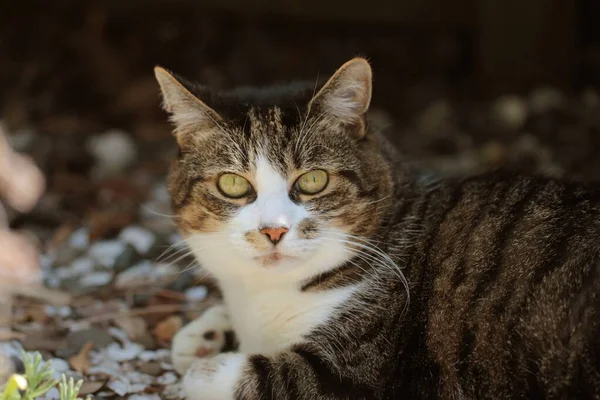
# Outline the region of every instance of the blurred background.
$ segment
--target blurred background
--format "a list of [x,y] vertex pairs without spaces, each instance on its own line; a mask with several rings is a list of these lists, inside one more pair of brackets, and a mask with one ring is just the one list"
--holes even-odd
[[[0,119],[15,148],[32,156],[45,173],[49,189],[33,213],[22,215],[9,211],[10,227],[28,235],[41,251],[46,285],[99,301],[97,308],[79,305],[32,315],[20,313],[22,320],[12,329],[25,334],[21,340],[30,350],[43,347],[28,324],[34,322],[48,330],[51,324],[64,334],[66,320],[88,319],[124,308],[190,301],[174,293],[185,293],[196,280],[168,269],[193,265],[193,261],[164,257],[164,250],[177,243],[164,184],[166,171],[175,149],[152,70],[157,63],[215,89],[276,83],[297,79],[312,81],[327,76],[356,54],[368,57],[374,70],[374,94],[371,119],[388,133],[407,159],[439,175],[464,175],[500,168],[588,180],[600,180],[600,2],[596,0],[258,0],[110,0],[0,1]],[[154,332],[144,345],[148,349],[167,346],[169,337]],[[59,345],[44,342],[51,357],[69,357]],[[171,311],[142,321],[152,328]],[[93,324],[114,324],[110,318],[99,318]]]
[[[502,165],[554,175],[570,175],[590,179],[600,177],[599,137],[600,37],[600,3],[595,0],[404,0],[400,1],[316,0],[264,0],[248,2],[239,0],[57,1],[1,2],[0,17],[0,116],[20,149],[34,154],[49,178],[50,190],[68,192],[77,187],[76,199],[67,194],[70,211],[82,215],[89,204],[87,178],[110,140],[90,141],[108,130],[119,129],[115,141],[132,139],[136,152],[135,163],[163,174],[173,145],[151,70],[156,63],[217,89],[241,85],[259,85],[299,79],[313,80],[328,75],[349,58],[359,54],[371,59],[375,75],[373,118],[384,126],[407,157],[446,173],[476,172]],[[124,168],[134,165],[121,160]]]

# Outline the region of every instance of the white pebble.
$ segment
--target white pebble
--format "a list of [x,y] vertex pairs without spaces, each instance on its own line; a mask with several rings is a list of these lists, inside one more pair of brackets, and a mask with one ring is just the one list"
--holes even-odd
[[112,336],[118,339],[119,341],[124,342],[128,342],[129,340],[128,334],[123,329],[115,327],[109,327],[108,329],[108,333]]
[[54,371],[64,373],[62,372],[67,372],[70,368],[68,362],[62,359],[58,358],[54,358],[49,361],[51,366]]
[[174,384],[178,379],[177,375],[176,375],[172,372],[167,372],[160,376],[156,379],[157,383],[163,385],[167,385]]
[[532,111],[536,113],[542,113],[554,110],[561,107],[565,101],[565,97],[558,89],[551,87],[541,87],[534,90],[530,95],[530,99],[529,99]]
[[94,265],[94,261],[89,258],[84,257],[80,257],[71,263],[70,268],[73,272],[73,273],[77,275],[81,275],[86,274],[92,272]]
[[78,249],[86,249],[89,245],[89,232],[87,228],[80,228],[73,232],[70,237],[68,241],[68,245],[73,248]]
[[165,362],[161,362],[161,368],[165,371],[174,371],[175,369],[173,365],[169,363]]
[[182,242],[182,236],[178,233],[174,233],[170,235],[169,234],[168,241],[171,245],[178,245],[176,246],[182,248],[186,246],[186,244]]
[[155,241],[155,236],[149,231],[145,229],[138,226],[131,226],[122,230],[119,237],[122,241],[131,244],[141,254],[145,254],[148,252]]
[[119,378],[108,383],[108,387],[120,396],[124,396],[130,393],[135,393],[144,391],[148,385],[142,384],[133,384],[124,378]]
[[40,268],[43,270],[45,270],[49,269],[52,265],[54,261],[54,257],[52,257],[46,254],[41,254],[39,257],[40,264]]
[[119,240],[107,240],[94,243],[91,247],[88,254],[101,264],[106,267],[113,267],[118,256],[125,250],[126,244]]
[[86,275],[80,280],[80,285],[83,287],[95,287],[107,285],[111,281],[113,277],[113,273],[106,271],[102,271]]
[[115,129],[107,131],[103,134],[92,137],[88,142],[88,148],[98,161],[99,168],[106,172],[121,171],[128,167],[136,159],[137,149],[135,143],[131,137],[125,131]]
[[494,103],[493,108],[493,112],[497,119],[508,128],[515,129],[521,129],[527,120],[528,115],[527,102],[522,98],[515,95],[505,95],[497,99]]
[[208,289],[204,286],[197,286],[189,288],[185,291],[185,295],[188,301],[200,301],[205,299],[207,295],[208,291]]
[[44,308],[45,313],[50,317],[59,316],[63,318],[65,318],[71,315],[72,311],[70,307],[66,306],[54,306],[46,305]]
[[142,395],[136,394],[132,395],[131,395],[127,398],[130,400],[159,400],[162,398],[156,394],[144,394]]
[[61,284],[61,280],[58,276],[54,275],[49,275],[46,280],[45,282],[46,284],[49,288],[55,289],[59,288]]
[[128,342],[122,347],[115,343],[110,344],[106,349],[107,355],[112,359],[118,361],[130,361],[134,359],[143,351],[143,347],[136,343]]
[[145,362],[149,361],[170,359],[170,351],[167,349],[160,349],[153,351],[149,350],[145,350],[139,354],[138,359]]
[[149,282],[153,271],[153,264],[148,260],[144,260],[131,267],[119,274],[117,278],[115,283],[116,287],[125,287],[142,283]]
[[135,371],[129,371],[124,374],[124,376],[132,383],[139,383],[146,384],[148,385],[152,383],[154,379],[153,377],[147,374],[141,372]]

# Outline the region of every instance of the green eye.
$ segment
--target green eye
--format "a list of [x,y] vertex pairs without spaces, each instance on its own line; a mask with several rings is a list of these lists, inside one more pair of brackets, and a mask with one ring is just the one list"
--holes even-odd
[[240,198],[245,196],[249,194],[251,187],[250,183],[244,178],[238,175],[230,173],[225,173],[220,176],[218,180],[218,187],[222,193],[226,196],[230,198]]
[[296,182],[297,189],[304,194],[311,195],[317,194],[325,189],[328,183],[329,179],[327,172],[323,170],[315,170],[304,174],[299,177]]

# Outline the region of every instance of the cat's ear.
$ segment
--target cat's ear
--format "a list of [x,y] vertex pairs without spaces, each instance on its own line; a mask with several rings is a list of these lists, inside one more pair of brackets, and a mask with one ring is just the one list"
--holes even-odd
[[[341,123],[347,125],[359,125],[364,129],[364,124],[365,114],[369,107],[372,91],[372,70],[367,60],[363,58],[355,58],[342,65],[328,81],[324,85],[309,103],[310,108],[317,107]],[[359,135],[364,135],[362,128]]]
[[189,90],[186,87],[179,79],[165,69],[157,66],[154,70],[155,76],[159,84],[162,93],[163,103],[163,107],[170,115],[170,119],[174,123],[176,137],[180,140],[180,134],[192,131],[196,132],[209,129],[215,127],[222,119],[219,114],[203,102]]

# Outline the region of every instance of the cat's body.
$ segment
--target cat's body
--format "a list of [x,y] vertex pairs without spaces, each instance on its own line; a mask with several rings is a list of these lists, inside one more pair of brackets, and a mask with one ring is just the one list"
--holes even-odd
[[[174,341],[173,360],[180,371],[191,366],[184,381],[187,394],[192,399],[346,399],[600,398],[599,248],[600,230],[600,189],[545,179],[496,174],[452,182],[422,183],[404,169],[392,148],[378,134],[367,129],[364,116],[370,99],[370,69],[364,59],[348,62],[316,95],[310,90],[275,97],[213,97],[181,84],[163,70],[157,71],[167,110],[172,114],[182,154],[171,170],[170,187],[180,228],[201,264],[215,276],[224,294],[225,306],[211,311],[179,332]],[[204,356],[223,343],[205,332],[223,334],[232,327],[239,341],[239,351],[193,361],[199,349]],[[232,98],[236,107],[225,107]]]

